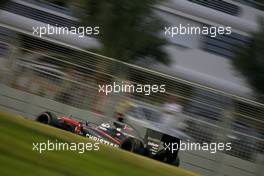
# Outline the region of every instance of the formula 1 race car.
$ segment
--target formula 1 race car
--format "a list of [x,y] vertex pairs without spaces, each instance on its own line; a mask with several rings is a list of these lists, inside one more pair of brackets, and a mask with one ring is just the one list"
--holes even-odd
[[108,145],[115,147],[118,147],[125,150],[142,155],[170,164],[177,166],[179,166],[178,150],[174,151],[169,150],[164,147],[164,143],[171,144],[175,143],[179,144],[180,140],[178,137],[170,136],[172,135],[162,133],[160,130],[150,129],[146,129],[144,135],[136,130],[136,128],[127,123],[117,121],[113,121],[113,123],[102,123],[101,125],[97,125],[89,122],[80,122],[68,117],[62,116],[57,116],[50,112],[44,112],[38,116],[36,120],[39,122],[53,126],[62,129],[87,137],[92,140]]
[[50,112],[44,112],[38,116],[36,120],[39,122],[53,126],[79,135],[85,136],[95,141],[96,141],[115,147],[120,147],[123,142],[127,137],[122,133],[120,128],[117,127],[117,123],[114,123],[116,127],[111,127],[109,123],[104,123],[98,126],[89,122],[81,122],[74,119],[68,117],[62,116],[59,117],[54,114]]
[[44,112],[39,115],[36,120],[41,123],[47,124],[58,128],[78,134],[80,134],[81,130],[82,123],[74,120],[70,118],[64,116],[58,117],[54,114],[50,112]]

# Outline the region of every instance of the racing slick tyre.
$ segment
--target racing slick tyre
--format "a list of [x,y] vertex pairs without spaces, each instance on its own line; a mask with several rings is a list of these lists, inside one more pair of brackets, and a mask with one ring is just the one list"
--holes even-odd
[[56,125],[57,119],[56,115],[50,112],[45,112],[41,114],[37,117],[37,118],[36,120],[41,123],[54,126]]
[[167,150],[160,150],[153,158],[159,161],[164,162],[169,164],[174,165],[178,167],[180,165],[180,161],[178,155],[177,157],[177,153],[176,155],[166,151]]
[[171,164],[175,166],[179,167],[180,163],[180,160],[178,156],[177,157]]
[[137,140],[138,139],[130,138],[130,137],[124,141],[121,146],[122,149],[135,153],[142,154],[144,153],[144,147],[141,141]]

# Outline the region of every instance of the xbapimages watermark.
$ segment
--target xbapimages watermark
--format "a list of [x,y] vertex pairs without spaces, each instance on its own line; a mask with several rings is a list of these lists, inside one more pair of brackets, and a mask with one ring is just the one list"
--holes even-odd
[[57,26],[53,26],[49,24],[45,26],[33,26],[32,29],[33,30],[32,34],[41,38],[42,36],[49,35],[76,35],[80,38],[82,38],[86,35],[88,36],[92,36],[92,35],[96,36],[100,34],[100,27],[98,26],[93,26],[95,27],[89,26],[86,27],[82,26],[77,27],[73,26],[69,27]]
[[165,26],[164,28],[164,32],[165,36],[173,37],[177,37],[179,35],[205,35],[209,36],[213,38],[218,36],[219,35],[231,35],[232,33],[232,27],[218,26],[219,27],[213,26],[192,26],[189,24],[185,25],[181,24],[174,26]]
[[188,142],[190,141],[184,142],[180,141],[179,143],[164,143],[164,149],[172,153],[173,153],[179,150],[182,151],[208,151],[213,154],[214,154],[218,151],[230,151],[232,148],[231,143],[215,142],[209,143],[205,142],[201,143],[195,142]]
[[97,151],[101,148],[99,148],[99,143],[79,142],[80,143],[70,142],[61,142],[56,140],[54,141],[48,140],[44,142],[40,142],[32,143],[32,150],[40,153],[40,154],[47,151],[74,151],[81,154],[87,151]]
[[99,93],[104,93],[107,95],[111,93],[144,93],[144,95],[149,95],[152,93],[158,93],[158,92],[162,93],[166,92],[166,85],[163,84],[161,85],[152,84],[154,85],[147,84],[149,85],[135,84],[128,84],[124,82],[121,82],[121,84],[119,84],[115,82],[113,82],[113,84],[98,85],[98,89]]

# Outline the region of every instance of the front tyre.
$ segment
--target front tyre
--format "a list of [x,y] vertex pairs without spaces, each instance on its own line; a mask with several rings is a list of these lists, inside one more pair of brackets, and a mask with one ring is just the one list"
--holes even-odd
[[37,117],[36,121],[40,122],[41,123],[49,125],[54,125],[52,126],[56,125],[57,118],[56,115],[50,112],[45,112],[41,114]]

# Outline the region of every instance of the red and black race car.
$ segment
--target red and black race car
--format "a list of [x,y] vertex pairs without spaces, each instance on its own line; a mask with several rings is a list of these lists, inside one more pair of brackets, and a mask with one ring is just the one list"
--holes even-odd
[[[131,152],[140,154],[161,161],[178,166],[179,164],[178,152],[171,153],[170,151],[166,151],[162,145],[163,142],[180,142],[177,138],[148,129],[145,136],[140,135],[137,130],[131,126],[122,122],[115,121],[112,123],[102,123],[101,125],[97,125],[84,121],[82,122],[74,120],[71,118],[63,116],[57,116],[50,112],[44,112],[38,116],[36,120],[39,122],[72,132],[73,133],[87,137],[92,140],[108,145],[115,147],[118,147]],[[157,137],[157,139],[153,139]]]
[[70,118],[64,116],[58,117],[54,114],[50,112],[44,112],[38,116],[36,120],[39,122],[63,129],[77,134],[80,134],[81,130],[82,123],[74,120]]
[[112,126],[111,123],[103,123],[99,125],[96,125],[89,122],[80,122],[68,117],[64,116],[59,116],[59,117],[54,114],[50,112],[44,112],[38,116],[36,120],[39,122],[53,126],[73,133],[87,137],[92,140],[97,141],[101,143],[115,147],[120,147],[129,151],[137,153],[142,153],[144,148],[143,143],[143,139],[140,138],[135,134],[134,129],[125,124],[118,122],[114,122]]

